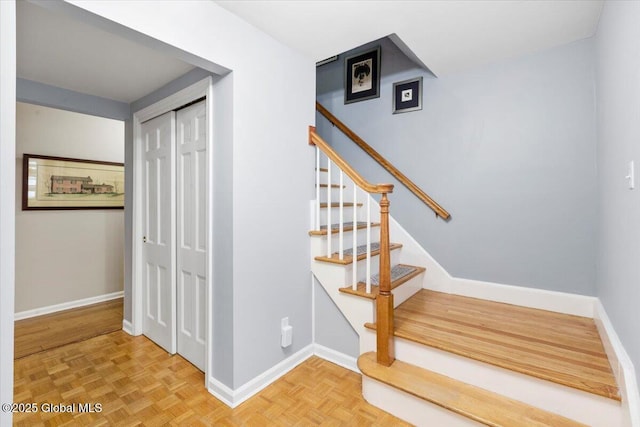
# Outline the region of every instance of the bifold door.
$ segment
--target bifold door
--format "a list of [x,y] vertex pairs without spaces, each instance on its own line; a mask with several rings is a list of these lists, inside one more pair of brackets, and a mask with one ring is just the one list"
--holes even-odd
[[143,218],[145,234],[143,238],[143,259],[144,263],[143,294],[144,312],[143,333],[170,353],[177,352],[200,369],[204,371],[206,340],[206,208],[207,144],[206,107],[204,101],[176,111],[172,111],[141,124],[144,156],[143,177]]

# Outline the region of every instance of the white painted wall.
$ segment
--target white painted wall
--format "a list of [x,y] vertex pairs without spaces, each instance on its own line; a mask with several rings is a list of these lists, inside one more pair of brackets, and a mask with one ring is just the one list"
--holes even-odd
[[16,126],[16,256],[15,311],[20,312],[122,291],[124,276],[124,210],[103,209],[95,210],[25,211],[21,209],[22,164],[23,153],[116,162],[124,162],[124,122],[24,103],[17,103]]
[[[15,0],[0,1],[0,74],[0,403],[9,403],[13,401],[13,389],[14,289],[14,194],[15,124],[16,71],[16,15]],[[10,412],[0,411],[0,425],[11,425],[12,416]]]

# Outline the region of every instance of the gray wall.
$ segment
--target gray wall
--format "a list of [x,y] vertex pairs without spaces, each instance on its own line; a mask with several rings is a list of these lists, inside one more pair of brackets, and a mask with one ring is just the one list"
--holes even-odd
[[29,80],[18,78],[16,82],[16,97],[17,101],[85,114],[101,117],[124,121],[129,119],[131,115],[129,104],[100,97],[77,92]]
[[18,78],[16,84],[18,101],[33,104],[101,117],[124,121],[130,117],[130,109],[129,104],[100,97],[77,92],[25,79]]
[[626,350],[634,364],[640,382],[640,335],[637,328],[640,323],[640,312],[637,305],[640,300],[640,270],[637,265],[640,258],[640,184],[636,177],[636,190],[628,190],[626,179],[628,161],[635,160],[637,178],[640,171],[640,53],[638,42],[640,38],[640,2],[605,2],[596,39],[597,88],[598,108],[598,202],[599,208],[598,259],[598,271],[597,278],[598,294]]
[[[398,184],[390,197],[392,214],[449,273],[457,277],[595,296],[596,157],[593,40],[587,40],[450,76],[436,78],[414,65],[387,38],[378,42],[382,45],[381,96],[377,99],[345,105],[343,101],[343,56],[336,62],[320,67],[317,72],[318,100],[429,194],[453,215],[449,223],[436,218],[429,209],[319,116],[317,122],[319,132],[367,178],[375,182],[392,182]],[[419,76],[424,76],[424,103],[421,111],[392,115],[392,83]]]
[[357,333],[353,329],[342,313],[321,285],[320,285],[314,277],[315,331],[314,341],[318,344],[355,358],[359,357],[359,338]]

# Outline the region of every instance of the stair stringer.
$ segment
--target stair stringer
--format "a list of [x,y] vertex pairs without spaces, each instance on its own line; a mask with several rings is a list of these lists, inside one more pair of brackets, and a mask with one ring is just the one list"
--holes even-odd
[[[509,370],[420,344],[395,336],[395,346],[396,358],[405,362],[496,393],[595,427],[604,427],[623,426],[621,402]],[[364,340],[375,342],[375,331],[367,329],[367,336]],[[379,387],[388,387],[382,383]]]

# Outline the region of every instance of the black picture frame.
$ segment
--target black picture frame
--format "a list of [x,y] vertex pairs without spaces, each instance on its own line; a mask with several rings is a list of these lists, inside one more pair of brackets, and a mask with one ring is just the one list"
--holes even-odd
[[405,113],[413,111],[422,110],[422,91],[423,77],[419,77],[399,82],[393,84],[393,114]]
[[345,84],[344,103],[347,104],[380,97],[380,67],[381,49],[378,45],[376,48],[365,52],[352,55],[345,58],[344,66]]
[[22,210],[67,210],[90,209],[124,209],[124,164],[122,163],[39,155],[23,154]]

